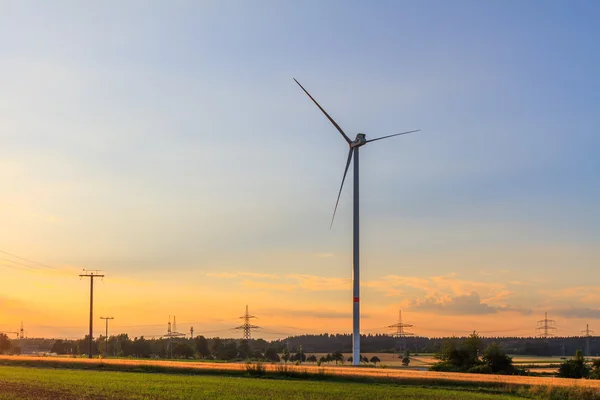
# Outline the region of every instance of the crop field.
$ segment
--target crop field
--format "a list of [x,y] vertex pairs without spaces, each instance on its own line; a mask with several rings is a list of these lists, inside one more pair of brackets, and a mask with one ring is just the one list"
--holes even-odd
[[[518,386],[545,386],[582,387],[600,391],[600,380],[589,380],[546,377],[497,375],[439,372],[389,368],[335,366],[335,365],[320,367],[309,365],[294,366],[290,365],[284,367],[280,364],[263,364],[264,370],[264,375],[301,377],[305,379],[333,377],[339,380],[396,383],[406,383],[422,385],[448,385],[497,387]],[[162,372],[174,371],[181,373],[199,375],[211,375],[224,374],[241,376],[247,374],[247,365],[240,363],[179,362],[175,361],[120,359],[91,359],[51,357],[0,356],[0,364],[14,366],[43,366],[55,368],[96,369],[119,371]]]
[[[410,363],[408,367],[402,365],[401,360],[397,354],[385,353],[367,353],[363,354],[369,359],[376,355],[380,360],[379,365],[383,366],[413,370],[426,371],[437,361],[434,354],[427,353],[413,354],[410,357]],[[529,368],[533,372],[556,373],[558,370],[558,366],[565,360],[559,356],[533,356],[511,355],[514,365]],[[314,354],[319,358],[325,354],[318,353]],[[347,353],[344,355],[346,359],[352,354]],[[585,357],[591,360],[599,357]],[[566,357],[567,360],[573,357]],[[331,365],[335,365],[334,361]]]
[[0,368],[0,400],[13,400],[36,399],[44,400],[109,399],[256,399],[376,399],[380,400],[400,398],[410,400],[455,400],[462,399],[469,400],[516,399],[520,397],[488,393],[472,390],[430,388],[384,384],[274,379],[262,379],[243,377],[219,376],[193,376],[152,373],[117,372],[17,367],[4,367]]

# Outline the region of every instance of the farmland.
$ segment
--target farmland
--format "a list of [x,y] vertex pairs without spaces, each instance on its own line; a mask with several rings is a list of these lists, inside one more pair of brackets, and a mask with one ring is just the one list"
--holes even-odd
[[[363,382],[375,382],[426,385],[445,385],[478,387],[482,386],[494,388],[512,386],[544,386],[583,387],[600,391],[600,381],[596,380],[568,379],[562,378],[459,373],[424,371],[395,368],[356,367],[331,365],[319,367],[314,365],[295,366],[276,364],[262,364],[265,376],[282,377],[292,377],[306,379],[327,379]],[[192,375],[228,375],[243,376],[247,375],[247,365],[243,363],[212,363],[208,362],[123,359],[96,359],[52,357],[6,356],[0,356],[0,365],[13,366],[44,367],[78,369],[98,369],[112,371],[158,372],[181,373]]]
[[[58,369],[60,370],[16,367],[0,367],[0,399],[13,400],[29,399],[33,398],[47,400],[96,399],[206,399],[335,399],[343,398],[362,399],[384,399],[401,398],[410,400],[423,399],[440,400],[461,399],[472,400],[499,399],[498,394],[468,390],[428,388],[408,386],[322,381],[305,381],[278,379],[257,379],[227,376],[193,376],[141,373],[105,372]],[[501,399],[514,399],[518,398],[505,394]]]

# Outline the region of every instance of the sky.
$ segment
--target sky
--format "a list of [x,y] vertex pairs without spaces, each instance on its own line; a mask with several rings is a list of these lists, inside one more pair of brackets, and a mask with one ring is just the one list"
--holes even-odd
[[352,209],[351,174],[346,182],[333,227],[329,226],[347,155],[345,141],[292,79],[297,78],[352,138],[361,131],[367,139],[415,129],[421,132],[369,144],[361,149],[361,329],[364,334],[389,332],[400,310],[415,334],[427,336],[464,335],[476,330],[485,335],[535,335],[536,322],[547,312],[561,335],[576,335],[588,325],[600,332],[600,157],[600,88],[599,3],[594,1],[302,1],[163,1],[45,2],[0,0],[0,331],[16,331],[22,320],[28,336],[81,338],[88,330],[89,280],[78,277],[82,270],[101,270],[105,277],[95,282],[95,336],[105,330],[99,316],[114,316],[110,331],[149,336],[163,335],[170,316],[177,316],[177,330],[210,336],[234,337],[246,304],[263,330],[254,334],[269,339],[307,333],[351,333]]

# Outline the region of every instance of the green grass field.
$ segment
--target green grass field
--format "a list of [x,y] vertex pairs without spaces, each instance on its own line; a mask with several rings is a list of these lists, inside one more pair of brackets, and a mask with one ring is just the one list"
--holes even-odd
[[519,397],[467,390],[430,388],[384,384],[268,379],[222,376],[191,376],[162,374],[90,371],[36,368],[12,367],[0,367],[0,399],[5,400],[40,399],[51,400],[100,399],[108,400],[113,399],[257,399],[375,399],[379,400],[400,398],[409,400],[480,399],[518,399]]

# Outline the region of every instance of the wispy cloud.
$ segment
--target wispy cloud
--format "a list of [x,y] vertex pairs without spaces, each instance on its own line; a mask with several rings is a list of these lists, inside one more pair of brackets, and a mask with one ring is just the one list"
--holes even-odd
[[600,319],[600,309],[596,308],[578,307],[569,307],[571,308],[553,309],[549,311],[551,315],[555,315],[571,319]]
[[206,276],[209,277],[225,279],[230,279],[238,277],[238,274],[236,273],[206,273]]
[[428,297],[424,299],[419,299],[409,302],[408,307],[413,310],[434,313],[442,313],[446,315],[477,315],[494,314],[500,312],[517,312],[525,315],[529,315],[533,312],[529,309],[507,306],[493,306],[486,303],[482,300],[478,293],[473,292],[466,295],[461,295],[453,297],[448,296],[441,298]]
[[[272,315],[281,316],[306,317],[310,317],[320,319],[347,319],[353,317],[351,312],[326,309],[317,310],[309,309],[279,309],[275,308],[265,310],[265,312]],[[369,318],[369,316],[365,314],[361,314],[361,318]]]

